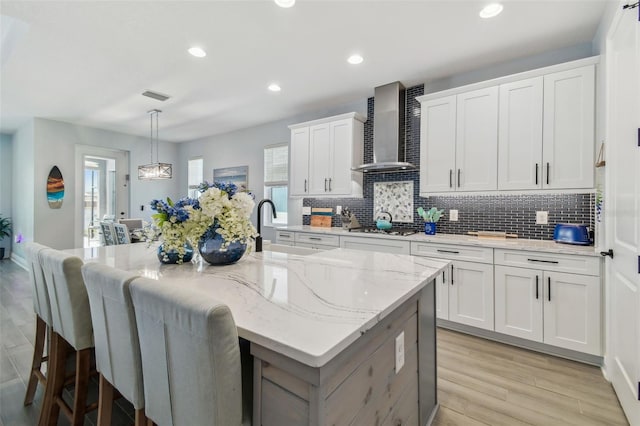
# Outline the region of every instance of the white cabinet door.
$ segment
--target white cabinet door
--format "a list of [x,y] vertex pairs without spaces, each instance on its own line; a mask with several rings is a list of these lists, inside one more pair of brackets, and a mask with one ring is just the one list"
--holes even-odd
[[457,95],[456,148],[456,168],[455,172],[456,190],[467,191],[497,190],[497,161],[498,115],[498,87],[494,86]]
[[456,150],[455,146],[456,130],[456,95],[439,99],[423,102],[421,108],[420,179],[420,195],[427,195],[433,192],[448,192],[454,190],[455,182],[455,160]]
[[449,291],[448,287],[449,285],[448,278],[450,275],[451,267],[448,267],[440,274],[436,277],[435,284],[436,285],[435,294],[436,314],[437,318],[448,320],[449,318]]
[[304,196],[308,194],[309,150],[309,127],[291,129],[290,158],[290,180],[289,191],[292,196]]
[[544,343],[595,355],[602,355],[601,346],[601,310],[600,279],[597,277],[544,271]]
[[493,265],[468,262],[455,261],[454,264],[453,273],[450,278],[449,293],[449,320],[489,330],[494,330],[494,286]]
[[506,84],[500,85],[499,114],[498,171],[498,190],[507,190],[540,189],[542,181],[542,152],[543,76]]
[[495,331],[514,336],[539,342],[543,342],[543,272],[538,270],[500,266],[495,266]]
[[330,140],[330,123],[325,123],[312,126],[309,129],[309,193],[312,195],[325,195],[328,191],[328,181],[330,173],[330,157],[331,153]]
[[555,189],[562,188],[594,188],[594,182],[594,64],[581,68],[545,75],[544,80],[543,160],[544,172],[543,188]]
[[352,165],[352,156],[353,122],[351,118],[330,123],[330,172],[328,176],[328,192],[334,195],[347,195],[351,193],[351,189],[352,173],[351,169]]

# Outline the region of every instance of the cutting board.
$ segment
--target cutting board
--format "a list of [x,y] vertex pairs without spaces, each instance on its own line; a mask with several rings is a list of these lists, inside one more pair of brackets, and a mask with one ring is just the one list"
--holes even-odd
[[311,213],[311,220],[310,225],[313,227],[323,227],[330,228],[332,223],[333,209],[331,208],[312,208]]

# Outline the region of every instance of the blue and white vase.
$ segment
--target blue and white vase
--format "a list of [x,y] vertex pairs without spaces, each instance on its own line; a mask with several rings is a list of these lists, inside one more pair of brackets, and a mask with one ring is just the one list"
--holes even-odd
[[436,233],[436,222],[425,222],[424,225],[424,231],[426,235],[435,235]]
[[215,223],[201,237],[198,244],[198,248],[202,258],[210,264],[217,266],[233,264],[242,258],[247,248],[247,244],[242,243],[238,241],[230,243],[225,249],[223,247],[226,241],[222,235],[215,231],[220,227]]

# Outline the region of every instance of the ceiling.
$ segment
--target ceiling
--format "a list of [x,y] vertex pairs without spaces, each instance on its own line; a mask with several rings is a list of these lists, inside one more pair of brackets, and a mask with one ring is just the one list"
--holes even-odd
[[[1,1],[0,12],[3,18],[0,88],[0,131],[11,134],[31,117],[41,117],[144,136],[149,136],[148,109],[161,108],[159,139],[179,142],[227,132],[359,100],[373,95],[373,87],[398,80],[408,86],[522,57],[592,41],[608,0],[547,1],[504,0],[505,9],[496,19],[481,19],[477,12],[488,2],[479,0],[367,1],[298,0],[294,8],[282,9],[269,0],[249,1]],[[148,89],[172,96],[164,103],[140,95]],[[200,60],[187,54],[188,47],[199,45],[209,54]],[[364,62],[356,66],[348,64],[345,59],[356,51],[364,57]],[[266,89],[272,81],[281,84],[282,92],[274,93]],[[6,26],[6,17],[19,20]]]

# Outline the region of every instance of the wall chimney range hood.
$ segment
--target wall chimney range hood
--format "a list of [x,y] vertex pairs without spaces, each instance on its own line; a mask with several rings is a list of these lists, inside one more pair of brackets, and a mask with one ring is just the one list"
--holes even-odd
[[366,164],[353,168],[354,171],[369,172],[384,172],[417,170],[416,166],[406,161],[405,120],[405,113],[406,91],[403,85],[399,82],[394,82],[374,89],[374,121],[373,144],[373,163]]

